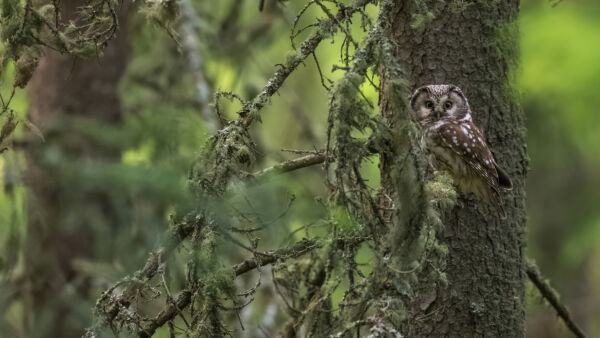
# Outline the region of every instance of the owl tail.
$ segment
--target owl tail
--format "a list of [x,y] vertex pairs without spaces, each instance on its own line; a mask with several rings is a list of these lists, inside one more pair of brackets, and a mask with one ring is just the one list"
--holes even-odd
[[498,182],[499,186],[505,190],[512,190],[512,183],[510,178],[506,172],[496,164],[495,167],[498,174]]

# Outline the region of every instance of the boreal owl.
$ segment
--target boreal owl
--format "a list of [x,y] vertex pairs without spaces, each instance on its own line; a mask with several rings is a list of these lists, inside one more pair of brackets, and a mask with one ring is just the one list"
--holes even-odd
[[410,98],[410,105],[418,122],[422,128],[421,144],[425,151],[429,155],[432,166],[437,170],[443,170],[449,172],[453,178],[454,182],[463,193],[473,193],[477,198],[497,207],[501,216],[506,217],[500,193],[504,190],[512,190],[512,184],[510,178],[497,164],[490,150],[480,129],[473,123],[471,111],[466,97],[458,87],[453,85],[428,85],[417,88]]

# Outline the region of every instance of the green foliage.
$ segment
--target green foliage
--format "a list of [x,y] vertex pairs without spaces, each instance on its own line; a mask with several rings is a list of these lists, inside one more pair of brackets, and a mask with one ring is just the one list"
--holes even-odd
[[339,234],[343,236],[355,236],[360,234],[361,228],[359,224],[355,221],[353,217],[346,208],[341,206],[336,206],[338,207],[333,207],[330,211],[331,217],[331,221],[334,222],[334,226],[339,230]]

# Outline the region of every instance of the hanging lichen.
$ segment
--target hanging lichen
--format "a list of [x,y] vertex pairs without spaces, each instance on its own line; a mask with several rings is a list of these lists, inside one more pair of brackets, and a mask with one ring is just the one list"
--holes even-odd
[[257,157],[257,153],[256,146],[250,136],[247,129],[235,123],[232,123],[223,129],[218,131],[209,141],[203,152],[204,156],[200,157],[197,163],[192,170],[190,177],[192,184],[205,192],[224,192],[232,178],[241,178],[251,173],[249,171],[255,162]]

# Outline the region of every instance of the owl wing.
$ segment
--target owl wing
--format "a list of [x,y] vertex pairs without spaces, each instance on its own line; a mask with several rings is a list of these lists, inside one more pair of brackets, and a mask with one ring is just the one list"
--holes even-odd
[[497,167],[495,160],[485,141],[484,137],[481,131],[470,121],[461,122],[457,121],[451,121],[438,128],[438,135],[444,145],[450,149],[464,161],[473,171],[478,176],[486,182],[495,192],[499,192],[499,182]]

